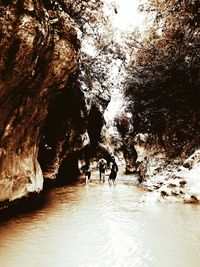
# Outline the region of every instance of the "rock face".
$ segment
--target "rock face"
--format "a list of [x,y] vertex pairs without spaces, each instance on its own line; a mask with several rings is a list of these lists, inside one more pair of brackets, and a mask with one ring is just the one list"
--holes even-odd
[[[174,137],[170,137],[175,139],[173,143],[169,136],[163,134],[162,139],[158,134],[148,133],[140,133],[136,134],[136,131],[133,126],[134,124],[125,116],[119,116],[117,119],[117,127],[121,135],[123,142],[121,149],[123,150],[126,163],[126,170],[137,172],[139,175],[139,181],[143,187],[150,191],[150,193],[146,194],[143,200],[146,201],[164,201],[177,202],[177,201],[189,203],[200,203],[200,158],[199,149],[195,150],[194,141],[198,146],[198,141],[195,135],[192,141],[188,140],[184,142],[184,145],[181,149],[181,140]],[[179,129],[174,123],[173,127],[179,131]],[[198,128],[196,128],[197,134],[198,132]],[[177,146],[174,145],[176,142]],[[188,135],[190,138],[190,133]]]
[[48,109],[48,113],[43,126],[42,131],[39,149],[39,154],[38,159],[43,171],[44,178],[55,179],[58,173],[60,165],[65,157],[70,157],[74,152],[82,147],[87,142],[89,142],[89,138],[85,131],[86,131],[86,113],[84,104],[84,100],[83,96],[74,79],[76,80],[73,74],[72,81],[69,80],[67,88],[51,102]]
[[136,169],[140,176],[140,181],[144,187],[152,192],[144,197],[144,201],[168,201],[172,202],[173,201],[178,202],[176,201],[191,203],[196,203],[200,202],[200,182],[199,178],[200,168],[200,161],[199,150],[195,151],[191,156],[185,159],[179,156],[170,158],[165,149],[158,141],[155,137],[153,138],[147,134],[138,134],[135,138],[135,147],[137,154]]
[[[57,178],[66,179],[67,175],[73,176],[79,174],[77,153],[87,145],[97,147],[101,137],[101,129],[104,123],[103,113],[110,99],[109,89],[102,91],[101,85],[95,86],[95,82],[88,80],[91,85],[89,89],[82,86],[83,82],[80,73],[85,73],[87,68],[87,62],[79,65],[81,40],[77,38],[77,32],[87,37],[90,33],[84,25],[90,19],[93,26],[95,25],[95,18],[98,14],[98,8],[102,7],[102,1],[74,1],[68,0],[53,1],[49,0],[39,1],[26,0],[22,1],[2,1],[1,10],[1,47],[0,68],[1,74],[0,95],[0,202],[5,203],[27,196],[32,192],[40,192],[43,187],[44,178],[53,179]],[[87,80],[86,74],[83,79]]]
[[69,77],[76,72],[78,56],[78,44],[74,24],[68,15],[61,10],[55,9],[48,5],[44,6],[41,1],[3,1],[1,8],[1,55],[0,60],[1,77],[0,100],[0,187],[1,194],[0,201],[7,200],[12,200],[26,195],[30,192],[41,190],[43,185],[43,175],[39,164],[37,160],[39,144],[42,131],[42,126],[47,115],[48,105],[52,102],[55,97],[64,91],[70,90],[68,85]]

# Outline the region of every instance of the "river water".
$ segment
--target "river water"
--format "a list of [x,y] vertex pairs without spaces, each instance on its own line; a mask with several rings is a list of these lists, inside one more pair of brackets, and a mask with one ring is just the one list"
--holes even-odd
[[109,187],[107,181],[103,184],[92,180],[89,186],[80,181],[75,184],[52,189],[47,193],[45,205],[30,213],[19,215],[12,219],[0,223],[0,266],[5,267],[102,267],[146,267],[200,267],[200,206],[176,203],[149,203],[139,202],[140,198],[145,192],[135,186],[121,181],[114,187]]

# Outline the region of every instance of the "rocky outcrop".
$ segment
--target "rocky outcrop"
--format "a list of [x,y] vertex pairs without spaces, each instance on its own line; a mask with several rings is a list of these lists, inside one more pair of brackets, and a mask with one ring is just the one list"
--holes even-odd
[[40,139],[42,132],[42,127],[48,112],[48,106],[56,96],[60,94],[64,91],[70,90],[68,83],[69,76],[76,72],[78,56],[78,43],[74,23],[66,13],[59,9],[55,9],[48,5],[44,6],[42,1],[3,1],[1,8],[1,59],[0,63],[1,75],[0,102],[0,178],[0,201],[7,200],[13,200],[27,195],[29,192],[40,191],[43,185],[43,177],[41,169],[37,159]]
[[145,201],[177,202],[196,203],[200,203],[200,181],[199,177],[200,171],[200,165],[199,149],[195,152],[189,157],[185,159],[180,157],[169,158],[169,156],[166,151],[161,144],[159,144],[158,140],[147,134],[138,134],[135,139],[135,147],[137,154],[137,159],[136,163],[137,171],[140,176],[142,186],[152,192],[146,194],[143,199]]

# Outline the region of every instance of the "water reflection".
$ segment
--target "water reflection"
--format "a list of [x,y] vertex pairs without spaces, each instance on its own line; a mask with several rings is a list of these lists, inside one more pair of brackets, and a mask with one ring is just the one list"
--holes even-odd
[[137,202],[144,192],[133,186],[121,183],[111,188],[106,184],[99,184],[96,180],[87,186],[79,184],[54,189],[48,193],[46,204],[40,209],[25,215],[21,215],[16,218],[0,224],[0,244],[1,266],[8,267],[24,266],[33,267],[47,266],[52,267],[86,267],[115,266],[123,267],[131,266],[173,267],[199,266],[200,258],[200,231],[198,224],[200,217],[200,206],[196,205],[170,204],[163,204],[159,203],[151,204]]

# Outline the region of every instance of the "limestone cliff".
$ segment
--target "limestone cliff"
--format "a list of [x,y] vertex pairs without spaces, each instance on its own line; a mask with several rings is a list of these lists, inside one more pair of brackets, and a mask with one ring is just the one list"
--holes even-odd
[[[44,178],[54,179],[58,177],[65,180],[68,175],[78,175],[78,161],[76,152],[91,143],[97,145],[101,138],[101,129],[104,123],[103,113],[110,99],[109,89],[101,88],[101,83],[105,80],[105,76],[98,82],[94,77],[98,77],[101,55],[98,59],[98,63],[93,64],[93,59],[89,61],[89,57],[85,51],[81,51],[83,40],[87,41],[88,36],[90,36],[92,28],[98,25],[97,21],[103,13],[98,10],[103,6],[100,0],[95,2],[91,1],[70,0],[50,1],[52,0],[34,1],[30,0],[22,1],[14,1],[2,1],[1,10],[1,46],[0,69],[1,73],[0,106],[0,201],[11,201],[26,196],[31,192],[40,192],[43,187]],[[80,57],[80,53],[84,54],[84,59]],[[89,19],[91,23],[87,24]]]
[[0,100],[0,151],[1,155],[0,166],[0,200],[12,200],[26,195],[30,192],[41,190],[43,185],[43,177],[42,172],[37,160],[39,143],[41,135],[41,130],[48,111],[48,106],[57,95],[68,89],[68,77],[76,72],[78,56],[78,45],[74,23],[66,13],[59,9],[54,9],[44,5],[42,1],[3,1],[1,8],[1,55],[0,60],[1,77]]

